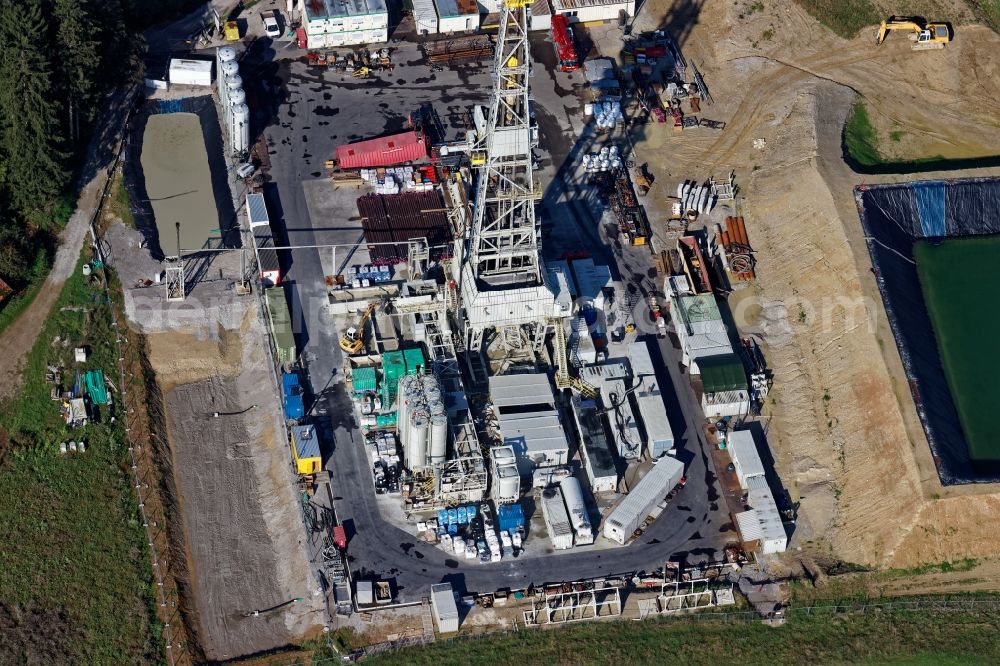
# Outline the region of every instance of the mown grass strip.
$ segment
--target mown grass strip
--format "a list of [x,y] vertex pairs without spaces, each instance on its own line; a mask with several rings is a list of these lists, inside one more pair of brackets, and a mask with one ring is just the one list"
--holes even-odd
[[[21,393],[0,406],[0,551],[0,626],[4,627],[4,640],[0,640],[0,663],[161,663],[163,651],[154,624],[152,577],[144,533],[128,474],[130,466],[120,415],[111,423],[112,407],[101,407],[101,421],[69,431],[60,414],[60,402],[51,400],[45,375],[48,364],[63,366],[63,386],[72,385],[76,369],[103,369],[107,380],[118,383],[115,331],[111,325],[113,308],[100,285],[82,276],[83,258],[62,291],[27,360]],[[59,454],[60,441],[85,441],[87,452]],[[77,366],[73,360],[73,349],[84,345],[91,351],[87,363]]]

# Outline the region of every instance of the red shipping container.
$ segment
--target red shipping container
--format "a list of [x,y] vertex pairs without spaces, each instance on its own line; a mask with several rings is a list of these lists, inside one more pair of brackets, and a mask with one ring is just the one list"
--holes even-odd
[[421,131],[410,131],[344,145],[336,147],[336,157],[338,165],[341,169],[350,169],[396,165],[426,159],[428,154],[426,139]]
[[307,34],[305,29],[301,27],[296,29],[296,38],[299,49],[307,49]]

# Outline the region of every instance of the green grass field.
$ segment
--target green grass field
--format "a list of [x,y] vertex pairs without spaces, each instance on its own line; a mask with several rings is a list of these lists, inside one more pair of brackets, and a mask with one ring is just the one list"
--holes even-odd
[[975,460],[1000,460],[1000,444],[992,418],[1000,401],[1000,355],[992,347],[1000,323],[1000,300],[990,290],[995,266],[1000,256],[1000,236],[948,239],[937,246],[918,241],[913,248],[925,301],[936,335],[943,366],[951,392],[968,444],[970,456]]
[[757,622],[693,621],[681,618],[659,622],[584,623],[556,630],[524,630],[516,634],[446,642],[364,660],[372,666],[403,664],[415,666],[546,664],[746,664],[876,664],[963,665],[1000,663],[1000,611],[927,611],[919,612],[878,612],[806,615],[801,613],[793,614],[784,626],[773,628]]
[[[129,478],[129,461],[121,425],[106,422],[67,432],[59,412],[59,401],[51,401],[44,371],[49,363],[74,368],[73,347],[88,344],[92,355],[85,368],[101,368],[117,386],[117,356],[110,320],[111,307],[100,287],[87,285],[78,267],[64,288],[27,361],[22,389],[17,397],[0,406],[0,663],[146,664],[162,662],[162,648],[154,622],[152,577],[144,535]],[[58,443],[72,439],[86,441],[87,453],[59,455]]]

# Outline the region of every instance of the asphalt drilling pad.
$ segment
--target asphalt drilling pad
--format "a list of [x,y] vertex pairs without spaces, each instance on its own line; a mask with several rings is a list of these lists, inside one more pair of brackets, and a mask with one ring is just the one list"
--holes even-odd
[[[166,417],[190,580],[188,605],[194,611],[188,619],[207,660],[222,660],[288,645],[316,632],[323,623],[324,607],[304,549],[305,532],[284,438],[276,386],[271,374],[262,326],[254,302],[246,300],[247,310],[235,331],[220,326],[209,337],[219,338],[212,344],[204,344],[205,335],[189,332],[164,332],[151,335],[150,346],[159,381],[166,389]],[[185,349],[201,356],[196,364],[184,363]],[[183,382],[172,385],[171,374],[175,369]],[[193,368],[204,371],[197,380]]]

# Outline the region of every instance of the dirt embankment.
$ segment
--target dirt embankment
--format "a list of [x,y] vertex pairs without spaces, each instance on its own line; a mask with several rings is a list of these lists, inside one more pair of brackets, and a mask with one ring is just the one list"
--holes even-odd
[[185,585],[188,622],[205,657],[211,660],[229,659],[289,645],[319,632],[326,611],[305,550],[305,533],[293,479],[261,322],[254,301],[247,299],[237,328],[227,328],[216,320],[200,328],[187,327],[148,333],[150,357],[163,391],[170,456],[189,575]]
[[[969,157],[1000,154],[1000,80],[996,75],[1000,37],[982,27],[960,28],[953,44],[943,51],[914,53],[902,38],[876,48],[870,34],[848,41],[835,37],[793,3],[765,3],[763,12],[750,12],[746,3],[707,2],[682,46],[690,62],[695,60],[718,103],[702,108],[702,115],[729,123],[722,133],[691,131],[680,136],[647,125],[647,139],[637,147],[644,161],[655,155],[651,168],[669,183],[654,190],[663,196],[678,178],[720,176],[735,168],[745,198],[741,203],[758,260],[757,283],[731,299],[741,330],[761,339],[776,381],[766,408],[769,442],[783,480],[802,507],[793,545],[811,545],[845,560],[899,567],[965,557],[994,556],[994,538],[987,518],[1000,507],[1000,491],[994,487],[943,488],[938,481],[877,292],[852,195],[853,187],[863,182],[904,180],[942,175],[865,177],[852,173],[843,162],[840,141],[842,124],[857,95],[863,96],[882,134],[900,133],[883,152],[908,158],[934,156]],[[667,2],[651,1],[646,17],[670,16]]]

